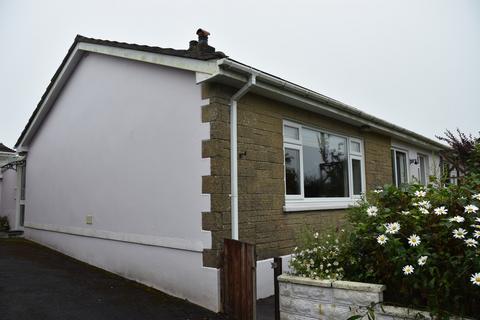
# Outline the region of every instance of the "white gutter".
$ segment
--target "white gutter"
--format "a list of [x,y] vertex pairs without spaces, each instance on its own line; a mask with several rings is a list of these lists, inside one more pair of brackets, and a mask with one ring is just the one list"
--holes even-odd
[[257,88],[263,88],[266,90],[288,92],[297,96],[306,101],[308,99],[328,105],[323,108],[341,116],[357,120],[387,133],[400,139],[424,147],[433,148],[437,150],[444,150],[449,148],[447,146],[409,130],[398,126],[364,112],[354,107],[348,105],[336,100],[307,89],[248,66],[242,64],[227,58],[218,61],[218,65],[229,71],[234,71],[246,74],[256,73],[258,83]]
[[256,77],[254,73],[252,73],[248,82],[231,97],[230,102],[230,147],[231,151],[230,155],[231,161],[231,231],[231,239],[238,240],[238,175],[238,162],[237,139],[237,104],[239,99],[247,93],[252,86],[256,84]]

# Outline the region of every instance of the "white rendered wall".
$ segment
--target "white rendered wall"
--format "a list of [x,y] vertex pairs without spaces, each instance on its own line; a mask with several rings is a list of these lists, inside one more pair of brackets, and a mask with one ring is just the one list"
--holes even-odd
[[410,183],[414,182],[414,180],[419,181],[419,164],[409,164],[409,159],[417,159],[418,153],[428,156],[428,175],[434,175],[440,177],[441,173],[440,168],[440,159],[438,155],[429,150],[424,149],[402,142],[392,140],[392,147],[397,149],[402,150],[407,152],[407,164],[409,173],[408,178]]
[[4,177],[0,181],[1,186],[0,193],[0,215],[8,217],[9,224],[11,229],[16,229],[16,211],[17,175],[16,171],[12,169],[9,169],[0,174]]
[[[262,260],[257,261],[256,268],[256,276],[257,278],[256,283],[257,299],[262,299],[274,295],[274,273],[272,268],[273,258]],[[292,255],[284,255],[286,256],[281,256],[282,260],[282,273],[289,273],[291,270],[289,266],[289,262]]]
[[[201,159],[201,141],[209,138],[209,126],[201,123],[201,88],[195,84],[195,73],[96,54],[88,54],[80,63],[30,145],[27,160],[25,225],[27,237],[87,262],[170,293],[216,311],[219,307],[218,269],[202,267],[202,250],[211,246],[211,233],[201,230],[201,211],[209,211],[209,195],[201,194],[201,177],[210,173],[209,159]],[[93,224],[87,224],[87,216],[92,216]]]

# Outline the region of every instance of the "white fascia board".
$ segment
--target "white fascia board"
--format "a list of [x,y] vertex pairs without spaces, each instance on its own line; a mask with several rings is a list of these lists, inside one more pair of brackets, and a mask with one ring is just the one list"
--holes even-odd
[[217,72],[218,66],[215,60],[211,61],[207,60],[200,60],[155,53],[115,47],[97,44],[84,43],[80,42],[79,45],[79,49],[84,51],[113,56],[143,62],[155,64],[179,69],[210,74]]
[[256,88],[276,93],[280,96],[283,96],[287,101],[295,100],[306,106],[312,106],[315,108],[306,108],[314,112],[326,112],[335,115],[335,118],[340,119],[350,119],[356,122],[368,125],[377,131],[399,139],[423,148],[427,148],[429,150],[438,150],[439,148],[431,145],[420,140],[405,134],[377,124],[360,117],[329,106],[324,104],[318,103],[307,97],[303,97],[276,87],[264,83],[258,82]]
[[[265,73],[261,71],[225,58],[216,62],[220,67],[219,73],[213,75],[208,81],[222,81],[228,83],[227,77],[236,82],[241,81],[239,85],[247,81],[248,77],[243,75],[251,73],[255,73],[257,78],[257,83],[255,87],[258,93],[267,92],[274,95],[280,101],[296,105],[314,112],[319,112],[334,115],[338,120],[347,119],[356,123],[368,125],[376,131],[429,150],[436,150],[446,149],[449,147],[435,142],[429,143],[420,138],[415,137],[416,133],[412,132],[409,134],[401,131],[411,132],[409,130],[401,128],[397,130],[386,125],[386,121],[367,114],[356,108],[347,105],[328,97]],[[232,77],[233,74],[237,74],[236,76]],[[395,127],[392,123],[390,126]]]
[[58,96],[61,90],[76,66],[81,59],[82,53],[79,49],[79,45],[77,44],[61,71],[55,82],[50,89],[47,95],[30,125],[22,139],[18,145],[17,152],[28,152],[28,146],[27,144],[31,139],[50,109],[52,107],[53,103]]
[[160,65],[195,72],[198,74],[204,74],[199,78],[205,78],[217,72],[219,68],[216,61],[206,61],[147,52],[129,49],[119,48],[103,45],[79,42],[74,49],[47,95],[30,125],[22,140],[18,145],[17,152],[28,152],[28,143],[31,139],[52,106],[54,101],[85,52],[89,52],[113,56],[138,61]]
[[0,151],[0,156],[13,156],[17,153],[13,152],[6,152]]

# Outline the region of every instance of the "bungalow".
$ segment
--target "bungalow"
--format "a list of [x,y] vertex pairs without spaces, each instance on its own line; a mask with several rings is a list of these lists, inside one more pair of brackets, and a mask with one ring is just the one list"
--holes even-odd
[[437,152],[445,147],[435,141],[375,117],[345,104],[232,59],[208,44],[208,32],[198,29],[199,41],[191,41],[188,50],[179,50],[102,40],[77,36],[18,140],[15,149],[26,157],[25,236],[88,263],[157,288],[215,311],[221,310],[219,262],[224,237],[255,243],[257,250],[257,298],[266,297],[273,293],[272,257],[290,254],[295,246],[297,234],[306,224],[319,230],[342,223],[346,208],[351,205],[366,191],[386,183],[426,182],[429,175],[438,173],[439,158]]
[[15,150],[9,148],[2,143],[0,143],[0,166],[7,162],[16,154]]

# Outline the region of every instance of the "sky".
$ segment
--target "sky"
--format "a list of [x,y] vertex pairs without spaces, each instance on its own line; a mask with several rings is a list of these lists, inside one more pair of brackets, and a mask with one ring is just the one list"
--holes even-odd
[[182,0],[168,1],[120,1],[108,0],[56,1],[0,0],[0,141],[12,148],[76,35],[165,47],[187,48],[189,40],[196,39],[195,31],[200,27],[211,32],[209,44],[235,59],[361,109],[366,112],[431,138],[442,134],[445,129],[459,129],[478,136],[480,127],[480,0],[385,0],[249,1],[186,1]]

